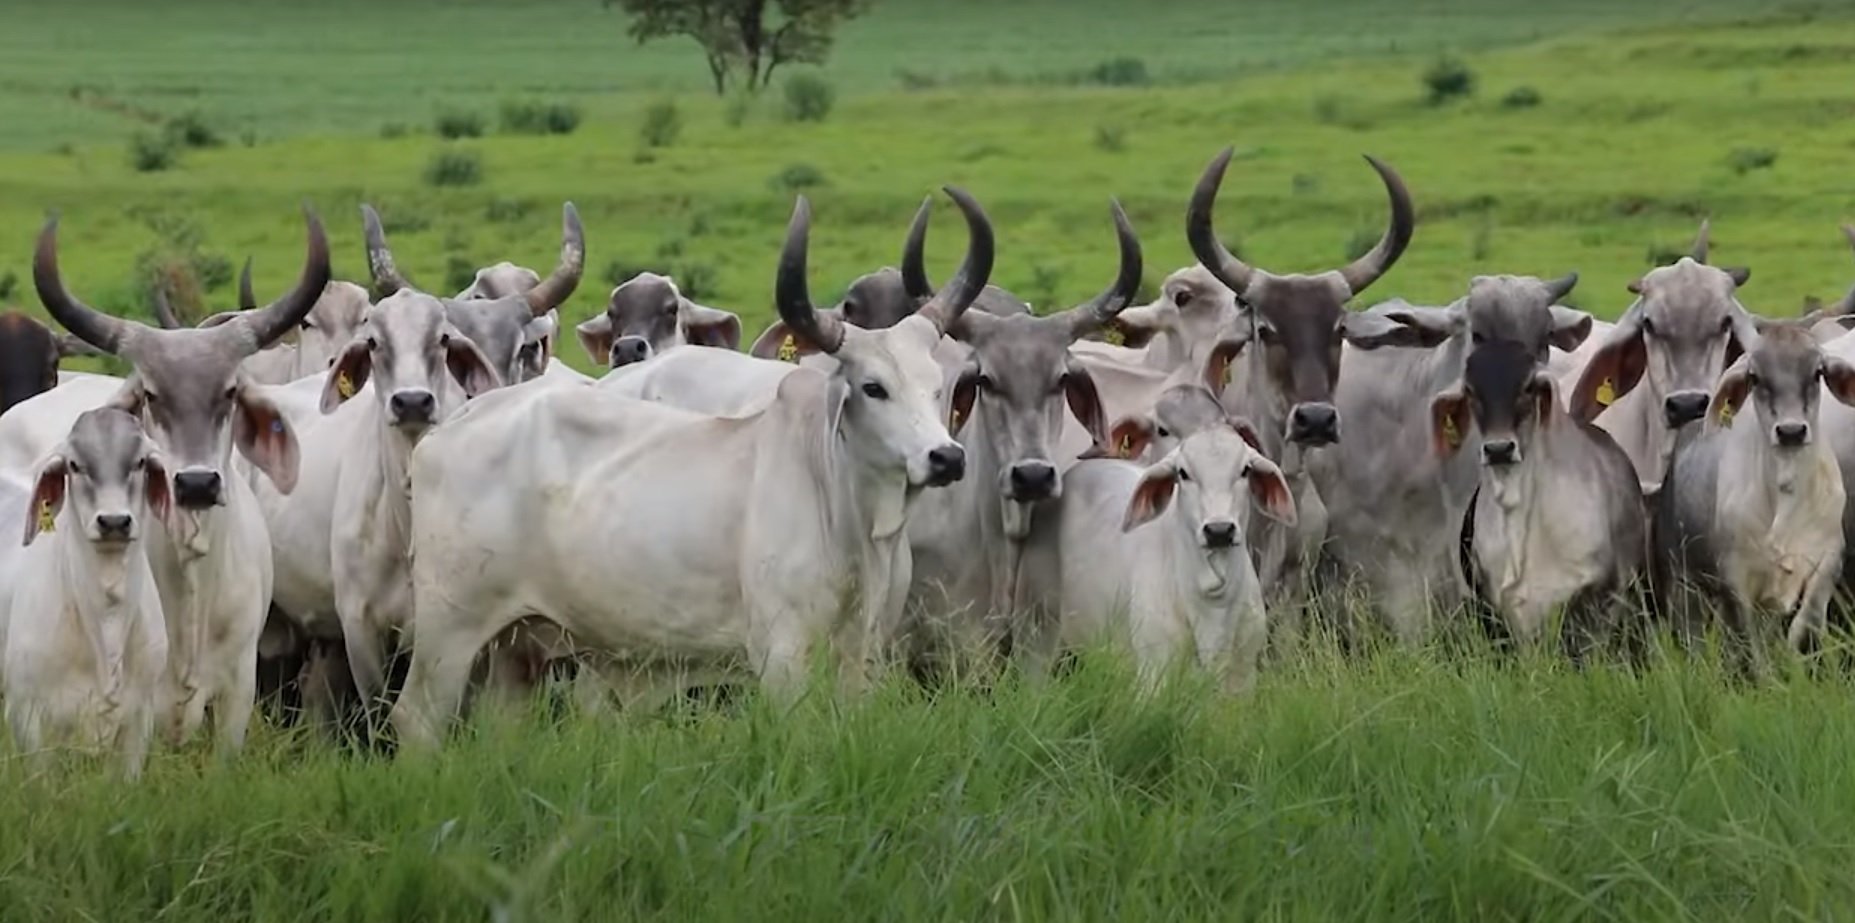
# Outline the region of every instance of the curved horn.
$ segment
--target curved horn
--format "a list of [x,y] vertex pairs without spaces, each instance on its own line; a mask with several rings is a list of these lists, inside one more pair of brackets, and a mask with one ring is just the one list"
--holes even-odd
[[1393,266],[1409,244],[1413,234],[1415,217],[1410,195],[1401,178],[1390,166],[1367,154],[1366,159],[1377,172],[1386,187],[1390,202],[1391,216],[1386,233],[1372,250],[1338,271],[1352,293],[1357,295],[1374,282]]
[[1199,179],[1188,206],[1186,225],[1187,238],[1194,255],[1221,283],[1234,291],[1239,298],[1243,298],[1255,275],[1255,270],[1231,253],[1218,237],[1213,225],[1212,214],[1216,198],[1233,152],[1228,146],[1213,159]]
[[48,218],[38,240],[33,266],[34,282],[39,298],[50,315],[69,331],[84,341],[107,353],[117,354],[133,332],[143,325],[99,312],[78,300],[67,291],[62,280],[57,259],[57,239],[58,215],[54,212]]
[[1578,273],[1572,272],[1561,278],[1547,281],[1545,284],[1552,303],[1557,304],[1570,293],[1579,280]]
[[1118,199],[1111,199],[1111,211],[1120,251],[1120,263],[1117,277],[1109,287],[1090,301],[1073,309],[1073,335],[1080,336],[1104,326],[1131,304],[1135,297],[1143,274],[1143,257],[1139,241]]
[[179,329],[182,325],[168,298],[165,284],[158,282],[153,288],[151,293],[154,314],[161,327],[165,329]]
[[[1837,316],[1855,314],[1855,288],[1852,289],[1835,305],[1827,309],[1830,314]],[[1843,225],[1842,230],[1852,249],[1855,249],[1855,225]]]
[[1689,255],[1696,263],[1707,264],[1710,250],[1710,219],[1703,219]]
[[900,270],[905,292],[910,298],[925,299],[933,297],[935,290],[926,273],[924,254],[925,238],[931,214],[933,197],[929,196],[924,198],[911,224],[905,243]]
[[371,205],[363,203],[361,207],[363,216],[365,247],[376,299],[383,299],[405,288],[416,288],[398,269],[387,243],[384,230],[378,214]]
[[[995,252],[995,243],[992,226],[980,205],[964,190],[954,186],[945,186],[944,190],[955,202],[965,217],[969,233],[968,249],[959,269],[946,287],[918,312],[935,324],[942,333],[968,309],[984,290],[993,267]],[[928,208],[925,202],[915,221],[924,238]],[[910,239],[911,249],[918,261],[921,248],[912,229]]]
[[789,329],[825,353],[834,353],[841,347],[845,334],[842,320],[834,315],[819,313],[811,301],[806,280],[810,209],[807,199],[801,195],[796,201],[777,268],[775,293],[777,310]]
[[252,263],[252,258],[248,256],[241,270],[238,282],[238,310],[248,310],[255,309],[258,305],[251,279]]
[[563,235],[559,264],[550,275],[524,294],[533,316],[543,316],[566,301],[578,287],[584,268],[585,258],[583,228],[574,203],[568,202],[563,205]]
[[329,247],[323,227],[314,211],[305,204],[304,211],[307,228],[307,242],[304,268],[296,286],[278,300],[263,308],[244,313],[242,317],[256,339],[256,349],[262,349],[298,326],[320,298],[331,276]]

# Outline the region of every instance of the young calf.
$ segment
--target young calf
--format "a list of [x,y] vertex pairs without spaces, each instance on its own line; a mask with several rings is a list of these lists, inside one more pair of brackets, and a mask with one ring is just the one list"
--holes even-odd
[[[1475,346],[1466,360],[1463,380],[1432,401],[1433,441],[1439,456],[1452,457],[1462,448],[1472,423],[1479,431],[1480,480],[1464,524],[1463,574],[1481,602],[1495,608],[1510,638],[1523,645],[1538,642],[1554,610],[1564,609],[1562,637],[1567,655],[1578,662],[1592,641],[1627,617],[1627,592],[1646,569],[1648,518],[1632,461],[1605,432],[1562,411],[1550,371],[1539,367],[1532,352],[1515,341],[1493,340]],[[1628,625],[1629,638],[1641,637]]]
[[4,669],[5,713],[20,749],[33,753],[60,741],[120,749],[129,778],[139,776],[153,730],[168,647],[162,604],[142,544],[151,511],[156,520],[169,515],[170,499],[167,474],[158,454],[134,417],[118,409],[97,409],[79,415],[66,441],[38,466],[23,534],[27,548],[10,609]]
[[1065,474],[1066,489],[1050,515],[1037,518],[1038,544],[1054,548],[1061,565],[1056,598],[1060,644],[1071,648],[1105,640],[1130,647],[1145,683],[1157,682],[1168,665],[1189,653],[1202,667],[1220,672],[1226,690],[1242,691],[1249,687],[1268,632],[1262,592],[1244,542],[1248,512],[1245,494],[1267,517],[1292,526],[1296,517],[1294,501],[1280,469],[1250,445],[1241,423],[1224,420],[1191,432],[1151,467],[1105,457],[1080,461]]
[[[1839,576],[1844,545],[1842,526],[1845,492],[1840,470],[1827,441],[1816,439],[1819,398],[1825,390],[1843,404],[1855,405],[1855,365],[1823,353],[1804,322],[1758,321],[1755,342],[1721,377],[1711,398],[1702,432],[1681,438],[1658,510],[1658,540],[1665,561],[1682,578],[1679,616],[1687,612],[1686,588],[1699,588],[1716,599],[1727,630],[1739,644],[1740,667],[1750,670],[1758,661],[1749,623],[1754,610],[1773,610],[1790,615],[1788,638],[1794,650],[1806,651],[1821,637],[1827,606]],[[1686,629],[1696,623],[1691,617],[1677,622]]]

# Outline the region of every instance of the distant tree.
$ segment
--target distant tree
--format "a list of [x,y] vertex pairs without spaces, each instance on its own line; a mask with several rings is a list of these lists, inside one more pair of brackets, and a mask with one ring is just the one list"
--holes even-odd
[[829,54],[837,25],[866,11],[872,0],[601,0],[606,8],[617,6],[632,18],[627,33],[641,44],[661,38],[683,36],[694,39],[704,51],[716,94],[723,96],[738,73],[748,91],[756,92],[768,86],[775,70],[786,63],[821,64]]

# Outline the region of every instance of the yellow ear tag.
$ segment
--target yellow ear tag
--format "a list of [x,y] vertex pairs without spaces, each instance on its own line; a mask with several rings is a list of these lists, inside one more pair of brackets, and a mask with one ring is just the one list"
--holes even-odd
[[50,533],[55,531],[55,517],[52,503],[48,500],[41,503],[38,512],[38,528],[40,532]]
[[788,334],[783,340],[777,352],[777,360],[785,362],[795,362],[797,355],[797,347],[793,335]]
[[1723,427],[1730,428],[1736,411],[1736,407],[1729,403],[1723,403],[1720,410],[1717,415],[1719,424]]
[[949,429],[957,431],[962,426],[964,419],[964,415],[962,411],[956,407],[952,410]]
[[1460,447],[1462,439],[1453,415],[1444,417],[1443,424],[1443,432],[1446,443],[1452,450]]
[[356,389],[352,380],[345,371],[337,374],[336,386],[339,396],[344,400],[352,397],[355,393]]
[[1103,335],[1103,341],[1118,346],[1125,345],[1125,333],[1117,326],[1111,325],[1104,330]]
[[1117,449],[1117,455],[1123,459],[1131,459],[1133,455],[1132,450],[1132,441],[1131,434],[1123,433]]
[[1607,407],[1614,403],[1616,399],[1616,393],[1613,380],[1606,378],[1598,387],[1595,393],[1595,400],[1600,406]]

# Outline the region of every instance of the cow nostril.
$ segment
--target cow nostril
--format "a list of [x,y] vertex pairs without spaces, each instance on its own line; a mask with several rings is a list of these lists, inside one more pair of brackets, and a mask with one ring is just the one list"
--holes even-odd
[[108,536],[118,536],[125,537],[129,534],[133,521],[131,516],[127,514],[99,514],[96,518],[96,524],[101,535]]
[[1056,484],[1057,473],[1054,466],[1043,462],[1025,462],[1013,466],[1010,471],[1011,494],[1014,499],[1025,500],[1045,499],[1053,495]]
[[398,422],[425,423],[432,422],[435,411],[435,397],[430,391],[397,391],[391,398],[389,403],[393,416]]
[[216,505],[220,499],[222,482],[218,472],[206,470],[181,471],[173,476],[175,500],[183,507],[197,509]]
[[1704,415],[1709,399],[1707,394],[1696,392],[1682,392],[1668,396],[1664,402],[1664,411],[1666,420],[1670,426],[1679,426],[1698,419]]
[[957,445],[947,445],[930,450],[928,457],[930,479],[933,483],[942,485],[956,481],[963,477],[964,469],[964,449]]
[[651,357],[651,347],[649,341],[642,337],[628,336],[615,341],[612,348],[609,364],[614,368],[643,361]]
[[1808,436],[1808,427],[1805,423],[1791,422],[1775,425],[1774,430],[1779,444],[1786,446],[1798,446],[1804,444]]
[[1516,458],[1517,446],[1512,440],[1491,440],[1483,443],[1482,452],[1484,460],[1491,464],[1504,464],[1513,462]]
[[1338,411],[1329,404],[1301,404],[1294,408],[1290,416],[1292,441],[1306,445],[1322,445],[1338,442]]
[[1201,529],[1206,544],[1212,547],[1229,547],[1235,544],[1236,536],[1236,528],[1235,523],[1226,521],[1207,522]]

